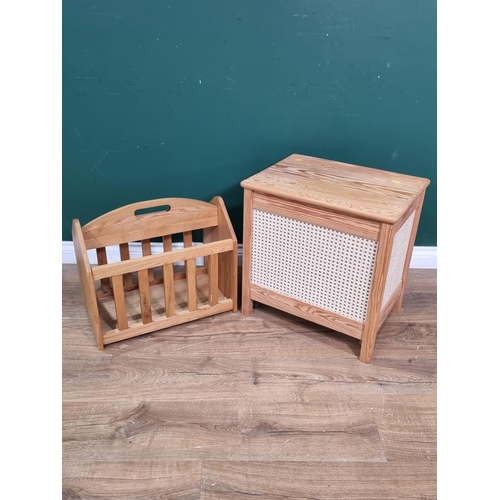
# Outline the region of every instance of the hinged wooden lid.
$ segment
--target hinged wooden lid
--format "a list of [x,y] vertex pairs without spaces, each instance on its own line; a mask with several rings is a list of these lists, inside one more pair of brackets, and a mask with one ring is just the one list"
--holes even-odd
[[428,179],[387,171],[296,154],[294,154],[241,182],[243,188],[315,206],[319,206],[331,209],[337,212],[358,216],[367,219],[390,223],[395,223],[430,183]]

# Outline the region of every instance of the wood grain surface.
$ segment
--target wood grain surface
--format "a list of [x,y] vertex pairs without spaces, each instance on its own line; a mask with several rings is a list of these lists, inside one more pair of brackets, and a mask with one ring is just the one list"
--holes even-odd
[[436,429],[436,270],[410,270],[401,312],[389,316],[378,334],[376,351],[370,364],[359,362],[359,340],[258,303],[249,317],[231,311],[112,344],[99,352],[83,301],[76,265],[62,265],[62,499],[245,499],[253,496],[264,499],[436,499],[437,474]]
[[400,218],[411,204],[423,193],[430,182],[428,179],[403,174],[297,154],[293,154],[284,159],[241,182],[241,186],[246,189],[303,203],[366,219],[393,224]]

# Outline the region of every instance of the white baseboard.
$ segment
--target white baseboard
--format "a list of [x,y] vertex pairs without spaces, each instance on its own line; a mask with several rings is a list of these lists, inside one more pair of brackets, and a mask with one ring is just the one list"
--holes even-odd
[[[416,246],[413,250],[412,257],[410,263],[410,268],[420,268],[437,269],[437,247],[423,246]],[[71,241],[62,241],[62,264],[75,264],[76,261],[73,244]],[[115,246],[107,247],[107,255],[109,263],[120,261],[119,246]],[[130,257],[133,258],[142,256],[140,243],[130,243]],[[163,248],[161,243],[152,243],[152,254],[157,254],[162,253]],[[96,252],[91,250],[89,252],[89,259],[91,264],[97,264]],[[242,249],[241,243],[238,247],[239,264],[241,265]],[[178,249],[183,248],[183,243],[173,243],[173,249]],[[197,265],[202,265],[202,259],[197,259]]]
[[417,246],[413,248],[412,257],[410,261],[410,268],[417,268],[422,269],[426,268],[431,269],[437,269],[437,247],[425,246]]

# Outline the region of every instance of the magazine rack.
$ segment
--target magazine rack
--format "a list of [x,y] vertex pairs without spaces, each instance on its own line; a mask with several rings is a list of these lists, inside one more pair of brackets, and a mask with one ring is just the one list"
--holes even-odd
[[[217,195],[209,203],[185,198],[168,198],[145,201],[128,205],[107,213],[82,226],[77,218],[73,220],[72,233],[83,299],[99,350],[108,344],[230,310],[237,312],[237,240],[222,198]],[[109,262],[110,246],[119,249],[119,262]],[[193,231],[202,230],[203,242],[199,244],[193,243]],[[183,248],[173,250],[173,242],[178,234],[182,235]],[[96,250],[97,265],[90,265],[89,252]],[[139,257],[131,258],[131,250],[135,245],[141,249]],[[156,248],[151,242],[155,238],[161,240],[159,253],[152,251]]]

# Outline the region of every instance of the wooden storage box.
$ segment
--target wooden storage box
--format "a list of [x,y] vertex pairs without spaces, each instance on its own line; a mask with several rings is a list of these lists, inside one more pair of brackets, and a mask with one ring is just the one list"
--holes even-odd
[[[214,197],[210,203],[182,198],[166,198],[135,203],[112,211],[95,219],[82,227],[77,219],[73,220],[72,233],[83,298],[99,349],[103,349],[104,345],[197,319],[231,310],[237,312],[237,260],[238,244],[222,198]],[[111,245],[119,248],[120,261],[109,263],[107,250]],[[182,234],[183,248],[172,250],[172,235]],[[193,245],[193,231],[203,230],[203,243]],[[130,245],[141,245],[141,257],[131,258]],[[152,252],[151,239],[160,238],[160,253]],[[95,249],[98,265],[91,266],[88,252]]]
[[360,361],[369,362],[372,357],[377,333],[388,314],[401,309],[406,279],[426,188],[430,180],[401,174],[295,154],[241,182],[244,192],[244,220],[242,288],[242,315],[251,315],[254,300],[328,327],[361,340]]

